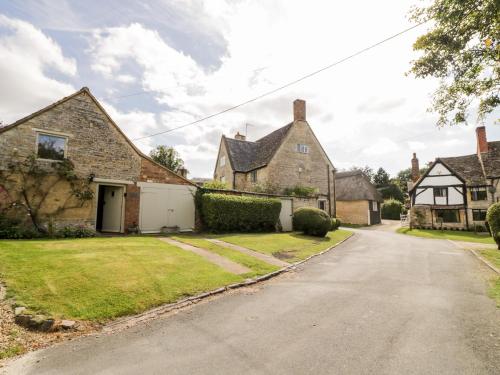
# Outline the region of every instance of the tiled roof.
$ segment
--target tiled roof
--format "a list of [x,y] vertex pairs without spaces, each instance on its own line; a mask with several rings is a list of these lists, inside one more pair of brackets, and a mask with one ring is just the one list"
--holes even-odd
[[267,165],[272,158],[279,147],[282,143],[293,123],[290,123],[276,130],[264,137],[254,142],[239,140],[225,137],[225,142],[230,160],[235,171],[246,172]]
[[481,154],[485,171],[486,177],[500,177],[500,141],[496,141],[492,142],[488,142],[488,152]]
[[335,174],[335,192],[336,200],[341,201],[368,200],[378,201],[380,202],[384,200],[381,195],[375,187],[361,171],[355,170],[357,171],[339,172]]
[[469,185],[482,185],[486,184],[484,176],[480,162],[477,154],[468,155],[455,157],[439,158],[445,165],[452,169],[452,171],[458,174]]

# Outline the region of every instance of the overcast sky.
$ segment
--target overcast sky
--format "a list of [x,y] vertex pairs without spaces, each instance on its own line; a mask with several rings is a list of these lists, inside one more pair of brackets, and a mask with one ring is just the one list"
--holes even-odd
[[[421,2],[404,0],[356,1],[281,1],[263,0],[235,1],[159,0],[155,1],[95,0],[1,0],[0,8],[0,120],[8,124],[85,86],[89,88],[131,139],[184,124],[239,103],[331,63],[410,26],[407,16],[410,7]],[[416,55],[412,50],[413,41],[427,29],[423,26],[381,46],[292,87],[238,109],[191,127],[135,142],[146,153],[157,144],[174,145],[185,161],[191,177],[211,177],[221,135],[233,136],[237,131],[244,132],[248,123],[248,140],[254,140],[292,120],[292,101],[297,98],[306,99],[308,121],[337,168],[368,165],[375,169],[382,166],[392,174],[410,166],[411,153],[416,151],[422,163],[438,157],[475,153],[475,117],[471,116],[469,125],[440,129],[435,126],[436,116],[427,112],[436,80],[418,80],[405,74]],[[489,140],[500,140],[500,130],[491,115],[486,121]]]

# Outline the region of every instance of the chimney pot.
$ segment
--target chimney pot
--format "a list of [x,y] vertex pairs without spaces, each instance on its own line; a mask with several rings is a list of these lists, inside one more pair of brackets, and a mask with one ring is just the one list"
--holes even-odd
[[293,109],[294,121],[306,121],[306,103],[305,101],[300,99],[296,99],[293,103]]
[[246,141],[244,140],[246,140],[246,136],[239,133],[239,131],[238,131],[234,138],[238,140]]
[[411,161],[411,180],[414,182],[418,180],[420,176],[419,161],[417,157],[416,158],[416,153],[413,153],[413,157]]
[[488,145],[485,126],[478,126],[476,129],[477,150],[478,154],[486,152],[488,152]]

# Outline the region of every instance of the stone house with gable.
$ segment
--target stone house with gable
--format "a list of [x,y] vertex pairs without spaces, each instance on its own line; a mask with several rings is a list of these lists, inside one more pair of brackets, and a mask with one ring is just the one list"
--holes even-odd
[[484,229],[487,209],[492,204],[500,201],[500,141],[487,142],[485,126],[478,126],[476,130],[476,153],[462,156],[437,158],[423,175],[419,177],[419,163],[415,153],[413,154],[412,165],[412,182],[409,189],[411,208],[410,223],[412,227],[471,230],[480,227]]
[[[54,218],[56,225],[83,225],[105,232],[117,232],[122,233],[137,227],[143,232],[159,232],[162,227],[173,227],[183,229],[193,229],[195,212],[193,195],[196,187],[186,178],[171,171],[144,155],[125,135],[92,94],[88,88],[84,87],[77,92],[7,126],[0,128],[0,169],[5,170],[11,162],[27,158],[31,155],[36,155],[36,163],[46,167],[67,158],[73,162],[76,175],[82,179],[88,179],[94,197],[82,206],[64,211]],[[60,204],[69,191],[66,185],[57,185],[52,190],[40,210],[41,214],[52,212],[54,207]],[[0,204],[5,206],[12,197],[3,189],[3,198]]]
[[215,180],[225,182],[231,189],[241,191],[253,191],[260,186],[270,187],[278,194],[283,194],[284,188],[303,187],[308,187],[316,189],[316,199],[294,199],[294,210],[302,205],[314,205],[332,215],[334,214],[333,177],[334,167],[306,119],[306,102],[298,99],[293,102],[293,121],[265,136],[255,141],[248,141],[245,136],[238,133],[233,139],[222,135],[213,176]]

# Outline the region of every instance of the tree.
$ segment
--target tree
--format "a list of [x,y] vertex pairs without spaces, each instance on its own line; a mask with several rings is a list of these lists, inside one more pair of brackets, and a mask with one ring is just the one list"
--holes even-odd
[[352,171],[360,171],[371,181],[369,182],[373,182],[374,173],[372,168],[367,165],[363,167],[360,167],[354,166],[349,169]]
[[150,156],[153,160],[171,170],[171,171],[178,172],[178,170],[184,166],[184,161],[180,157],[177,151],[172,147],[167,146],[163,145],[158,145],[154,150],[150,151]]
[[[41,233],[48,233],[43,224],[44,220],[53,218],[70,209],[80,208],[94,197],[90,178],[82,178],[76,175],[73,163],[67,159],[51,163],[50,165],[41,165],[37,160],[36,155],[31,155],[27,158],[18,160],[13,158],[6,170],[0,170],[0,191],[4,192],[7,197],[1,206],[3,213],[13,212],[17,216],[28,217],[36,230]],[[64,190],[58,190],[56,204],[47,202],[54,196],[54,191],[64,186],[67,193],[59,196],[59,192]]]
[[[398,172],[397,176],[393,180],[394,183],[398,185],[400,189],[405,193],[403,194],[408,194],[408,182],[411,181],[411,168],[407,168]],[[428,167],[423,167],[419,169],[419,175],[421,176],[427,171]]]
[[500,33],[500,18],[498,14],[498,0],[434,0],[431,6],[420,8],[415,8],[409,17],[416,22],[424,22],[432,20],[433,26],[431,30],[418,38],[414,44],[414,50],[422,51],[423,55],[412,63],[411,72],[418,78],[434,77],[440,79],[440,84],[434,95],[432,109],[439,114],[438,126],[465,123],[471,107],[479,103],[478,120],[482,120],[486,114],[492,112],[500,103],[499,91],[500,55],[499,37]]
[[405,195],[398,185],[392,182],[387,185],[378,188],[378,189],[382,196],[384,200],[388,200],[391,199],[396,200],[402,203],[404,203],[405,199]]
[[389,174],[381,167],[377,170],[376,174],[373,177],[373,182],[376,186],[377,188],[386,186],[389,184],[390,180]]

